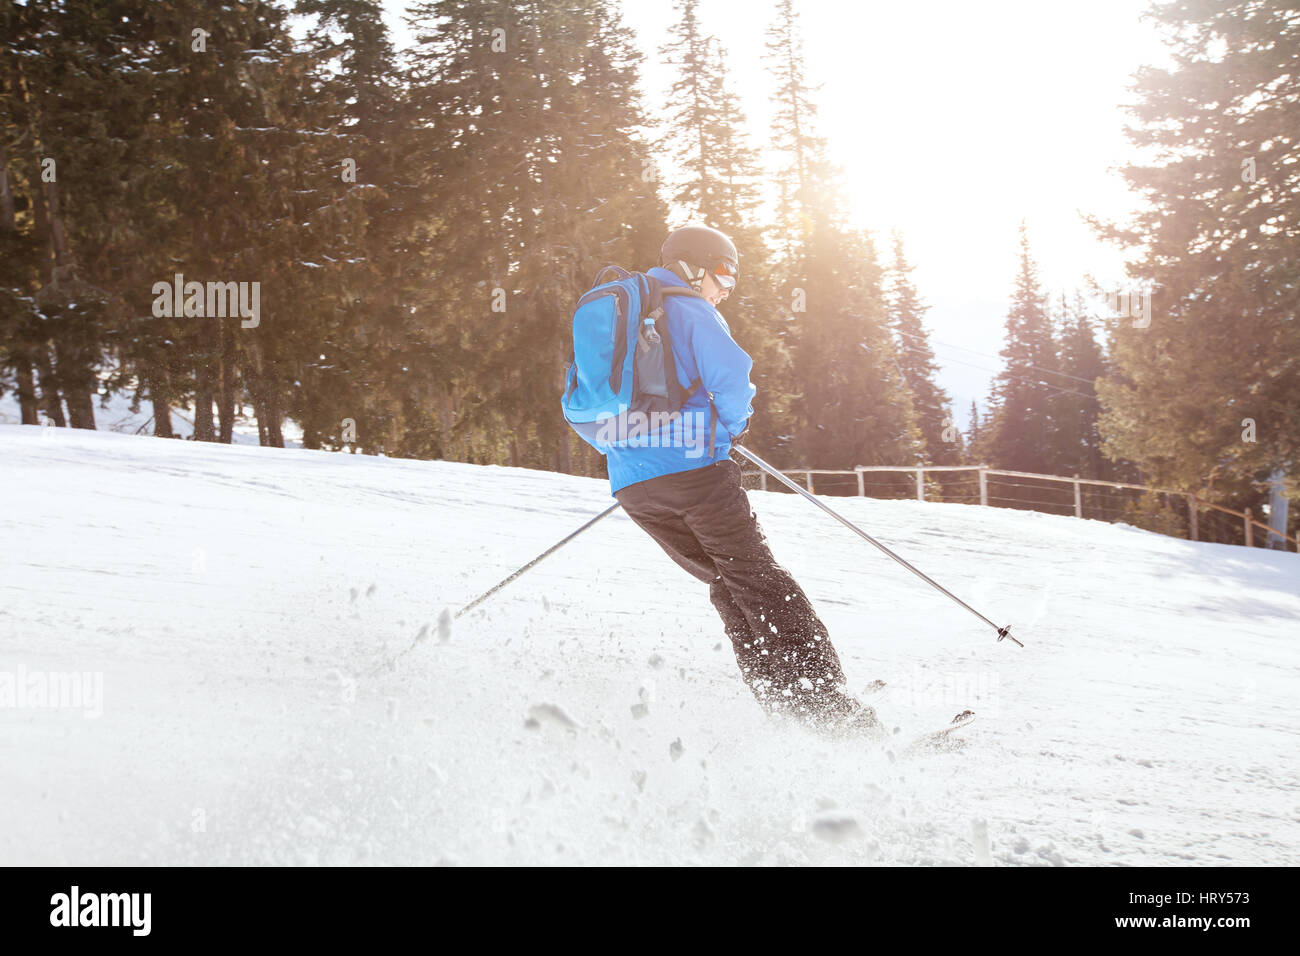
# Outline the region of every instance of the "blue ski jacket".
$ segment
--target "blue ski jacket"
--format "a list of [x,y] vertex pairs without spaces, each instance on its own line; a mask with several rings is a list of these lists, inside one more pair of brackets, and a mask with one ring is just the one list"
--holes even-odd
[[[610,448],[606,458],[612,494],[624,487],[659,476],[696,469],[729,458],[732,437],[741,434],[753,412],[752,400],[757,391],[750,380],[753,359],[732,339],[728,325],[719,312],[704,299],[691,296],[667,296],[663,301],[680,385],[687,389],[698,381],[701,387],[683,404],[681,420],[654,433],[644,445]],[[655,266],[646,273],[664,285],[687,287],[687,283],[667,269]],[[710,395],[717,416],[713,453],[709,454],[710,433],[713,428]]]

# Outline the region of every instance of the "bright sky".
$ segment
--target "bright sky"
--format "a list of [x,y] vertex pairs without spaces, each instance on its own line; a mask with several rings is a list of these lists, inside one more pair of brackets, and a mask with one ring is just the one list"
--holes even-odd
[[[881,250],[887,252],[889,230],[900,228],[921,294],[931,307],[927,320],[960,427],[965,427],[972,398],[983,404],[1002,343],[1003,325],[1016,268],[1018,224],[1023,217],[1047,289],[1081,288],[1086,274],[1112,286],[1124,278],[1120,252],[1095,240],[1080,213],[1125,220],[1135,205],[1115,170],[1133,155],[1123,135],[1130,78],[1139,65],[1163,65],[1168,58],[1151,22],[1140,20],[1144,0],[1091,0],[1087,5],[1048,0],[932,0],[922,6],[885,0],[797,0],[810,81],[820,83],[818,133],[827,140],[832,160],[841,167],[851,222],[876,232]],[[706,30],[720,38],[728,50],[732,89],[741,97],[754,144],[767,142],[773,85],[762,61],[766,28],[773,18],[776,0],[702,0],[699,13]],[[644,53],[643,92],[647,108],[658,110],[673,77],[657,60],[675,14],[672,0],[623,0],[625,22],[637,32]],[[395,15],[403,4],[384,0]]]

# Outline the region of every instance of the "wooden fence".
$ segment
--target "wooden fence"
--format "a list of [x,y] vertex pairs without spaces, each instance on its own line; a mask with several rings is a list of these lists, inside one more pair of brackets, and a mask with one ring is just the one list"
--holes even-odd
[[[821,493],[889,498],[912,497],[920,501],[932,500],[1029,509],[1111,521],[1132,520],[1140,515],[1136,502],[1141,495],[1155,494],[1163,512],[1151,520],[1157,530],[1198,540],[1269,547],[1277,542],[1300,551],[1300,535],[1280,534],[1253,516],[1250,508],[1241,511],[1202,501],[1193,495],[1130,483],[992,469],[982,465],[947,466],[925,465],[921,466],[858,466],[851,470],[794,469],[783,472],[792,479],[803,478],[806,489],[817,493],[820,476]],[[760,471],[744,471],[744,476],[761,490],[768,490],[768,475]],[[904,476],[904,482],[882,482],[886,475]]]

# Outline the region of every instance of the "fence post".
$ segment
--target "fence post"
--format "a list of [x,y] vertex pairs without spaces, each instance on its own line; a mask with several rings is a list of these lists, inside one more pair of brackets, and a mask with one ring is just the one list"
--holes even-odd
[[924,487],[924,469],[921,465],[916,468],[916,481],[917,501],[925,502]]
[[1253,547],[1252,516],[1252,511],[1248,506],[1244,511],[1245,547]]
[[1075,514],[1076,518],[1082,518],[1081,490],[1077,475],[1076,474],[1073,482],[1074,498]]
[[1198,514],[1197,499],[1195,495],[1188,495],[1187,498],[1189,513],[1189,524],[1190,536],[1192,541],[1198,541]]
[[1269,488],[1270,495],[1268,523],[1270,529],[1265,538],[1265,547],[1272,549],[1280,547],[1283,551],[1287,551],[1288,541],[1286,532],[1289,507],[1289,502],[1283,493],[1284,471],[1276,470],[1270,475]]
[[807,470],[806,473],[806,477],[808,489],[809,493],[815,493],[814,491],[813,474],[811,470]]
[[761,491],[767,492],[767,476],[766,472],[760,470],[760,485]]
[[857,474],[858,496],[861,497],[865,497],[864,473],[861,466],[855,466],[855,470]]
[[987,506],[988,504],[986,465],[981,464],[979,472],[979,479],[980,501],[981,506]]

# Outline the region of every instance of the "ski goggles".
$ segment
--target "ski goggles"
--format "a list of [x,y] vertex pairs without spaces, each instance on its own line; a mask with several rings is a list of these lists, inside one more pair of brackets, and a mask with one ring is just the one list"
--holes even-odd
[[727,261],[723,260],[714,267],[712,274],[720,287],[724,290],[729,292],[736,286],[738,275],[738,267]]

